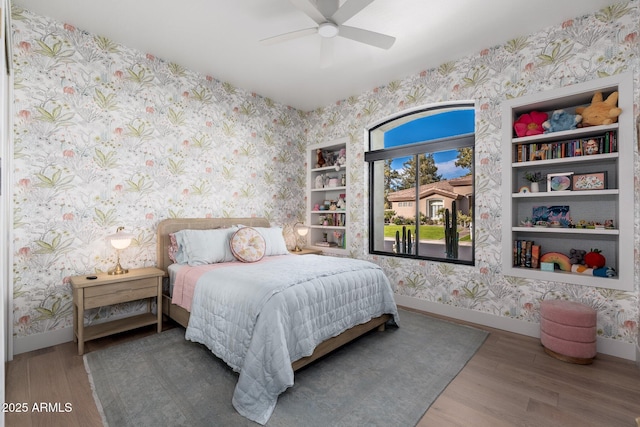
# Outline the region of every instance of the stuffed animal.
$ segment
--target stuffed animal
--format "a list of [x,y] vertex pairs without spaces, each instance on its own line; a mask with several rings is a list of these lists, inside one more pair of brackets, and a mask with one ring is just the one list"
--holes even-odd
[[584,250],[574,249],[570,249],[569,262],[572,264],[582,264],[586,251]]
[[578,114],[572,114],[565,111],[565,110],[560,109],[553,111],[550,118],[542,123],[542,126],[544,130],[544,133],[549,133],[561,131],[566,130],[576,129],[577,125],[581,122],[582,116]]
[[334,166],[336,171],[339,171],[341,167],[346,165],[346,149],[342,148],[339,152],[338,156],[335,160]]
[[617,121],[618,116],[621,114],[622,110],[616,107],[618,96],[618,92],[616,91],[609,95],[604,102],[602,92],[596,92],[592,98],[591,105],[584,107],[579,107],[575,109],[576,113],[582,115],[582,126],[593,126],[611,124]]
[[318,168],[323,167],[325,163],[325,158],[324,160],[323,154],[321,149],[317,149],[317,157],[316,168]]
[[342,166],[346,165],[346,150],[347,149],[343,148],[341,149],[340,149],[337,160],[336,159],[336,164]]

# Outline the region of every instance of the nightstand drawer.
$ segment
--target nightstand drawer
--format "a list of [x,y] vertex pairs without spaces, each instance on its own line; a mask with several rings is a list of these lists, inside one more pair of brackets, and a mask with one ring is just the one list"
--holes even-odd
[[117,283],[88,287],[84,289],[84,305],[85,309],[98,307],[136,300],[146,298],[158,296],[157,278],[146,278]]

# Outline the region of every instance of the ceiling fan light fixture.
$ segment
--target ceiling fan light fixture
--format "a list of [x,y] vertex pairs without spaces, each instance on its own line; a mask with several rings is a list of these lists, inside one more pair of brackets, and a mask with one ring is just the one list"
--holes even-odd
[[320,24],[318,28],[318,33],[321,37],[328,38],[332,38],[338,35],[339,31],[338,26],[335,24],[330,22],[327,22]]

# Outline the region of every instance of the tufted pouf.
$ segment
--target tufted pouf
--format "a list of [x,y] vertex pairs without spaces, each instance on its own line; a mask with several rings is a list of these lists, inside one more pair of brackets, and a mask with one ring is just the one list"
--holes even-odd
[[540,305],[540,339],[546,353],[560,360],[573,363],[584,364],[591,364],[597,352],[596,336],[597,318],[596,310],[581,303],[563,300],[543,300]]

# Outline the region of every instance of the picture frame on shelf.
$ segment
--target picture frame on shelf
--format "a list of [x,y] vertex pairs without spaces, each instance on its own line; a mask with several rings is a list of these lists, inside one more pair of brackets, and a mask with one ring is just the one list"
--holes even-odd
[[568,228],[571,222],[570,207],[563,205],[557,206],[534,206],[532,210],[532,218],[533,224],[552,226]]
[[595,172],[580,174],[576,174],[572,176],[572,189],[575,191],[600,190],[603,190],[607,188],[607,171],[602,171],[600,172]]
[[562,172],[564,173],[547,174],[547,192],[572,191],[572,180],[573,172]]

